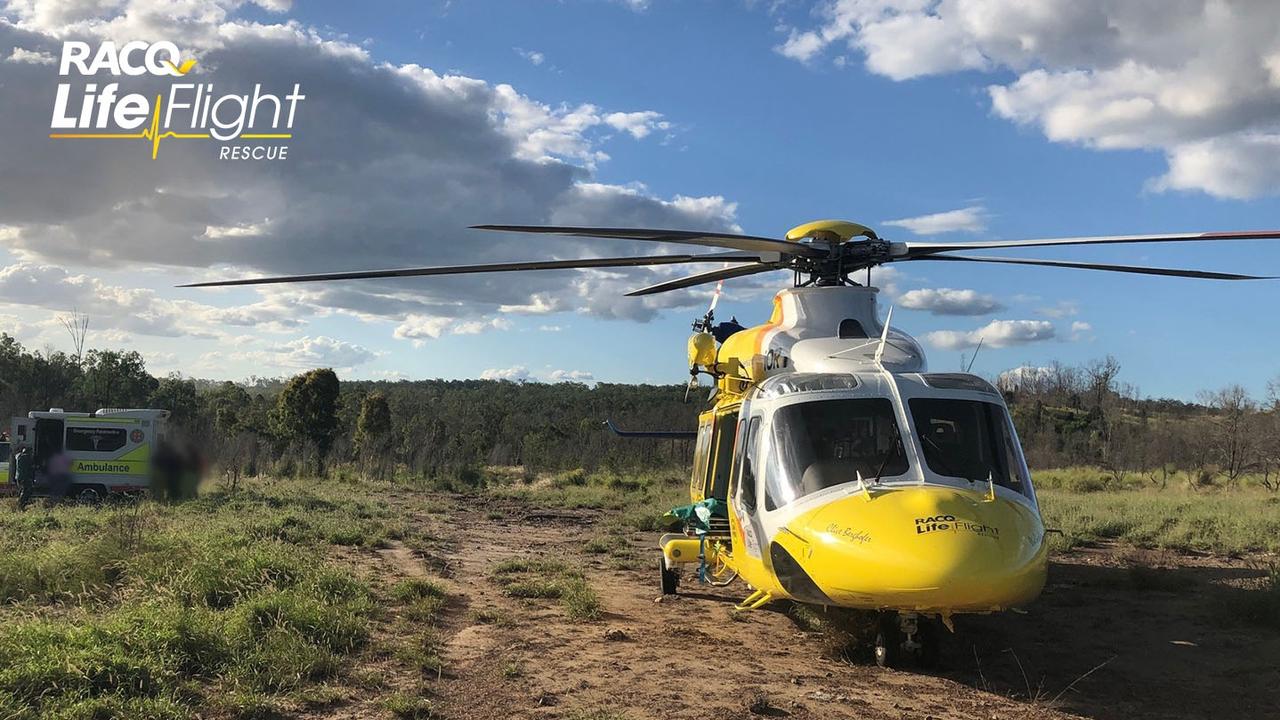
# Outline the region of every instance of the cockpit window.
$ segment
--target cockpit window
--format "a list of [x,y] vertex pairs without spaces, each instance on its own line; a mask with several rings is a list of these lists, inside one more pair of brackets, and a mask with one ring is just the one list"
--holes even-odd
[[914,398],[909,404],[926,463],[933,472],[945,476],[984,482],[990,477],[996,484],[1013,489],[1025,495],[1028,486],[1007,421],[1005,411],[997,404],[968,400],[929,398]]
[[905,473],[908,467],[891,402],[884,398],[845,398],[797,403],[782,407],[774,413],[772,421],[772,451],[769,455],[766,477],[765,509],[774,510],[818,490],[854,481],[859,472],[868,483],[877,477],[891,477]]

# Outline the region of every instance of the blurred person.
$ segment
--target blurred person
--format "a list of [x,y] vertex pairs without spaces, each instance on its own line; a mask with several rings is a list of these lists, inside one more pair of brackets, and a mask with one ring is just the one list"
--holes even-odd
[[46,466],[46,481],[49,493],[49,502],[55,502],[63,499],[71,486],[72,478],[71,470],[72,460],[69,454],[64,450],[57,453],[50,457]]

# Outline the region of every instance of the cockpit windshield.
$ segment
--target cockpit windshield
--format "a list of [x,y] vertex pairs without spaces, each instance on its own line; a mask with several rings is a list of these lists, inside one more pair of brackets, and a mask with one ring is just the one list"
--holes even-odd
[[934,398],[914,398],[908,402],[926,462],[931,470],[939,475],[983,482],[990,477],[995,484],[1010,488],[1024,495],[1028,494],[1028,483],[1003,409],[998,404],[969,400]]
[[796,403],[780,407],[772,416],[772,443],[765,485],[765,508],[774,510],[809,494],[833,486],[854,481],[859,472],[868,483],[877,477],[891,477],[906,473],[908,466],[891,402],[885,398],[843,398]]

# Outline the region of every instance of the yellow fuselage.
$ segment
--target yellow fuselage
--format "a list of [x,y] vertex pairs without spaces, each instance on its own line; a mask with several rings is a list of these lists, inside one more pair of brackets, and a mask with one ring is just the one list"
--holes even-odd
[[[794,289],[778,294],[769,322],[734,333],[715,349],[705,337],[690,342],[690,360],[709,369],[712,356],[718,388],[715,405],[701,416],[691,493],[694,502],[713,496],[728,502],[730,536],[712,541],[703,554],[737,574],[763,597],[863,609],[911,611],[943,615],[1003,610],[1033,601],[1046,583],[1047,553],[1043,523],[1016,436],[999,393],[978,377],[959,374],[929,374],[910,336],[888,332],[876,317],[873,288]],[[894,441],[901,444],[901,464],[877,483],[877,462],[868,465],[860,459],[880,457],[886,444],[884,431],[858,434],[859,417],[825,419],[822,429],[796,436],[775,431],[786,407],[832,400],[876,402],[885,409],[875,422],[896,424]],[[778,457],[789,455],[788,444],[799,442],[813,455],[789,474],[795,491],[781,502],[762,499],[779,468]],[[927,416],[919,402],[976,408],[989,425],[962,428],[963,413]],[[828,336],[845,317],[856,318],[864,339]],[[841,468],[814,486],[807,470],[827,464]],[[893,338],[895,355],[875,353],[879,334]],[[938,437],[920,438],[921,429]],[[969,472],[953,470],[950,460]]]

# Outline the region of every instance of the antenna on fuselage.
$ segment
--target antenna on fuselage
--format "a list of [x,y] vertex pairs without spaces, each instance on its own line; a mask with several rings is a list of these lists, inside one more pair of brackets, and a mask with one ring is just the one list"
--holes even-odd
[[893,306],[890,306],[886,318],[880,339],[874,357],[874,362],[883,369],[881,361],[884,350],[886,346],[892,317]]
[[967,365],[962,368],[965,373],[969,373],[971,370],[978,354],[983,344],[985,337],[980,337],[979,342],[975,348],[973,355],[971,356]]

